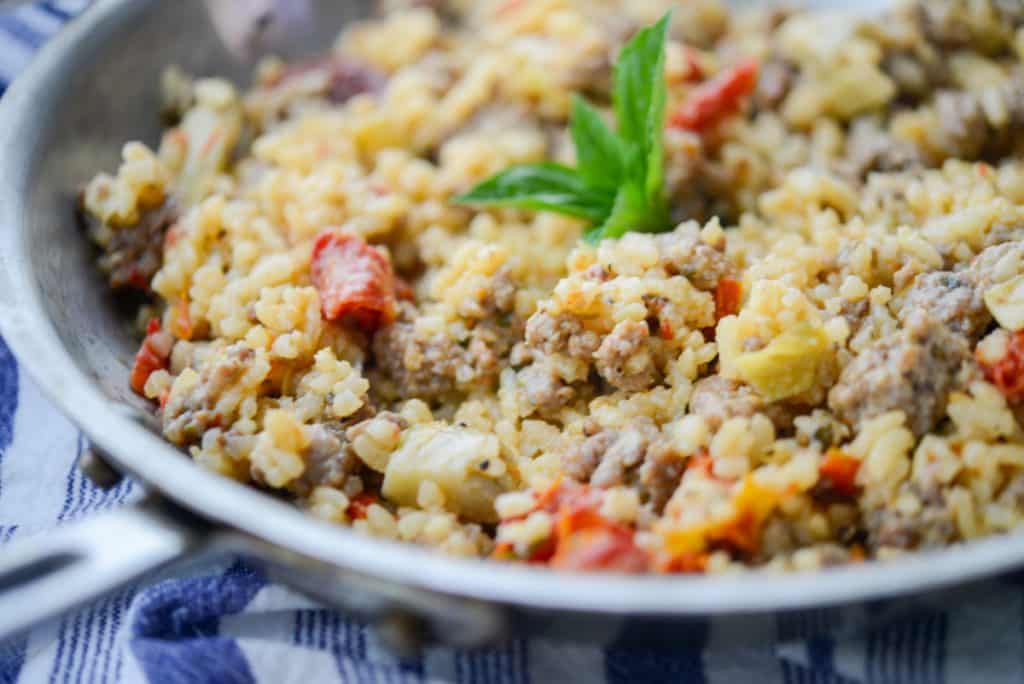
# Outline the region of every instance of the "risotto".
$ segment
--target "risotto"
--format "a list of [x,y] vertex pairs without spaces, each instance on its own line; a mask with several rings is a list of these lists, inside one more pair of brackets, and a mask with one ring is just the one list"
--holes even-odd
[[[731,14],[716,0],[502,0],[390,1],[376,18],[348,27],[328,55],[296,64],[266,59],[248,90],[170,68],[164,78],[166,131],[157,149],[129,142],[119,169],[94,177],[82,190],[81,212],[112,288],[129,301],[142,301],[137,326],[146,333],[129,378],[134,391],[151,401],[166,437],[204,467],[288,499],[322,520],[452,553],[585,571],[721,573],[753,568],[799,570],[880,558],[1014,530],[1024,515],[1024,7],[999,0],[918,0],[871,20],[831,13],[764,9]],[[588,215],[457,201],[493,175],[526,163],[582,171],[592,152],[568,126],[575,107],[584,107],[601,131],[620,120],[615,67],[632,38],[672,9],[658,80],[666,119],[649,142],[658,164],[648,190],[671,225],[653,229],[646,209],[595,238]],[[610,208],[614,194],[598,175],[587,180],[595,206]]]

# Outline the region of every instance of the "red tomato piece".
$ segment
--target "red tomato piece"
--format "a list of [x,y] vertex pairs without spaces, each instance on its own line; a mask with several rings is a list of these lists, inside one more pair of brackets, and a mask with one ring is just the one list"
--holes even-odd
[[743,290],[742,283],[735,279],[728,277],[724,277],[717,283],[715,291],[716,318],[719,319],[739,313],[742,300]]
[[530,550],[528,558],[526,559],[528,563],[544,565],[548,564],[556,550],[556,541],[552,536],[538,543]]
[[538,543],[532,548],[528,550],[525,557],[518,556],[514,543],[507,541],[501,541],[497,543],[490,557],[495,560],[510,561],[524,561],[531,564],[547,565],[555,550],[554,538],[550,537]]
[[703,552],[697,553],[690,552],[681,554],[663,559],[658,563],[657,570],[659,573],[670,574],[701,574],[705,572],[708,558],[708,554]]
[[369,507],[380,502],[379,497],[374,494],[367,492],[363,492],[353,498],[350,502],[346,512],[349,518],[353,520],[362,520],[366,518]]
[[507,541],[500,541],[495,546],[490,557],[495,560],[506,560],[504,561],[516,560],[516,556],[514,550],[514,543]]
[[635,544],[633,531],[623,526],[605,521],[601,526],[590,526],[558,540],[556,551],[550,562],[550,567],[572,571],[592,571],[596,570],[633,573],[644,572],[648,567],[648,558],[646,553]]
[[750,510],[744,510],[717,532],[715,541],[728,548],[732,548],[750,555],[757,553],[760,545],[761,530],[762,522]]
[[829,449],[819,467],[819,474],[822,479],[827,481],[836,492],[845,496],[855,497],[858,493],[859,488],[856,483],[856,477],[861,464],[860,460],[837,449]]
[[189,300],[186,298],[178,301],[173,310],[169,327],[176,338],[184,340],[191,340],[194,333],[194,326],[191,320],[189,310]]
[[1024,331],[1018,331],[1012,335],[1004,356],[992,365],[978,359],[987,380],[997,387],[1010,403],[1018,403],[1024,401]]
[[359,236],[337,230],[328,230],[319,235],[314,245],[311,266],[311,279],[320,296],[323,317],[330,321],[349,318],[366,331],[372,332],[393,322],[397,316],[396,293],[396,278],[389,260],[377,249],[369,245]]
[[742,100],[753,91],[756,85],[759,67],[756,60],[747,60],[695,88],[682,106],[671,119],[671,126],[700,133],[728,116],[738,111]]
[[[519,520],[536,511],[545,511],[555,518],[554,528],[550,537],[529,550],[528,557],[521,559],[531,563],[544,563],[563,570],[586,571],[644,572],[649,566],[648,554],[634,543],[634,529],[608,519],[599,514],[603,496],[601,491],[571,480],[559,479],[538,495],[536,504],[527,513],[506,520]],[[492,557],[506,560],[515,557],[513,545],[499,542]]]
[[599,513],[602,500],[602,493],[585,485],[570,482],[561,485],[553,497],[548,500],[548,505],[557,504],[557,515],[550,554],[549,566],[572,571],[587,571],[644,572],[648,566],[648,555],[635,544],[633,530],[626,526],[609,520]]
[[600,506],[602,497],[600,492],[592,489],[587,485],[581,484],[573,480],[559,479],[544,492],[540,496],[534,510],[542,510],[551,514],[566,512],[578,512],[590,508],[597,510]]
[[161,324],[159,318],[154,318],[149,321],[147,328],[147,334],[135,357],[130,377],[130,385],[133,391],[140,395],[144,395],[144,388],[151,374],[156,371],[167,369],[169,365],[169,360],[173,339],[171,335],[161,330]]

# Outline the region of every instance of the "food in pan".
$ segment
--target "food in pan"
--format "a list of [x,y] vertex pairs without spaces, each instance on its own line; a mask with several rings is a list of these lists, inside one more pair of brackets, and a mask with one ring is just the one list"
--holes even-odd
[[730,15],[718,1],[527,0],[395,2],[377,18],[348,27],[331,53],[302,63],[263,62],[249,90],[170,69],[164,77],[166,133],[155,151],[136,141],[125,146],[121,168],[90,180],[82,194],[82,211],[111,287],[129,301],[144,300],[137,322],[146,331],[130,375],[131,388],[151,402],[167,439],[204,466],[290,500],[323,520],[453,553],[581,571],[721,573],[752,568],[800,570],[887,557],[1013,530],[1024,515],[1024,74],[1024,8],[996,0],[918,0],[870,21],[836,13],[761,9]]

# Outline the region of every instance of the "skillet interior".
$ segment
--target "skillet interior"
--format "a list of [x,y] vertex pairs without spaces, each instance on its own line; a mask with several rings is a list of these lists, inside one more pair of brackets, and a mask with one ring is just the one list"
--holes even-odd
[[[281,503],[199,469],[118,407],[124,403],[145,408],[127,389],[127,372],[136,344],[92,264],[92,252],[73,222],[74,189],[98,168],[113,168],[124,140],[157,136],[158,76],[165,64],[177,63],[198,73],[220,73],[241,79],[245,71],[223,52],[198,0],[169,3],[152,0],[105,0],[58,39],[7,97],[0,116],[0,219],[5,227],[0,242],[0,326],[26,368],[49,394],[118,463],[173,499],[207,517],[300,554],[399,585],[492,601],[551,616],[649,615],[671,619],[717,615],[744,616],[920,592],[1007,570],[1024,561],[1024,536],[998,538],[881,565],[838,569],[814,577],[749,575],[737,578],[579,577],[444,558],[413,548],[365,538],[311,520]],[[369,4],[322,0],[316,4],[322,35],[301,42],[294,52],[314,52],[326,45],[338,27]],[[303,586],[320,584],[321,594],[331,598],[331,590],[308,564]]]

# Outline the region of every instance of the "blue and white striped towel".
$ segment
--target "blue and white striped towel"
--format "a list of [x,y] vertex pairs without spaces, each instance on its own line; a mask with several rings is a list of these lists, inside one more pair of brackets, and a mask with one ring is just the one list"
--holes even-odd
[[[265,580],[241,563],[226,561],[220,564],[186,567],[128,589],[0,647],[0,684],[51,682],[253,683],[366,682],[680,682],[848,684],[866,682],[915,684],[1020,681],[1024,676],[1024,585],[1002,585],[991,600],[951,613],[937,612],[839,643],[824,638],[801,642],[799,625],[789,632],[797,640],[788,645],[721,652],[711,644],[683,646],[671,653],[568,645],[539,641],[517,641],[501,648],[473,651],[433,650],[414,660],[400,661],[383,650],[369,630]],[[77,430],[48,405],[32,382],[19,372],[6,346],[0,340],[0,545],[138,498],[140,489],[128,480],[109,492],[94,488],[75,467],[84,442]],[[52,0],[0,14],[0,90],[31,58],[31,52],[89,0]]]

